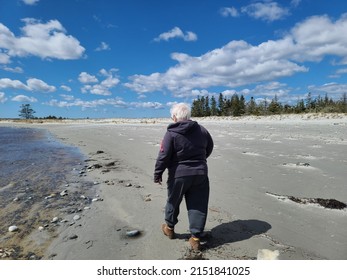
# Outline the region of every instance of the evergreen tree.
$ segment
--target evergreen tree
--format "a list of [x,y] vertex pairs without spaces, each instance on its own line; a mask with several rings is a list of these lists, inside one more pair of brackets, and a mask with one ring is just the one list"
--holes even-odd
[[342,113],[347,113],[347,94],[345,93],[344,93],[341,100],[340,111]]
[[240,105],[239,96],[236,94],[234,94],[231,99],[231,115],[234,116],[238,116],[242,115],[240,113]]
[[222,92],[221,94],[220,92],[218,100],[219,116],[221,116],[225,115],[224,108],[225,107],[224,102],[225,102],[224,99]]
[[239,109],[240,115],[244,115],[246,112],[246,104],[244,96],[241,94],[239,101]]
[[257,105],[255,101],[253,95],[247,105],[247,109],[246,113],[250,115],[256,115],[258,114],[257,109]]
[[198,95],[197,99],[194,100],[192,104],[191,113],[193,117],[202,117],[203,115],[203,110],[204,104],[202,104],[202,101],[200,97]]
[[217,104],[216,100],[214,96],[212,96],[211,99],[211,116],[218,116],[219,113],[218,112]]
[[272,100],[269,105],[268,110],[271,114],[280,114],[282,110],[281,105],[278,101],[278,98],[276,94],[275,96]]
[[306,112],[305,111],[305,106],[304,101],[302,98],[300,101],[299,99],[295,108],[295,113],[299,113],[298,114]]
[[207,96],[205,97],[204,106],[204,114],[202,115],[206,116],[210,116],[211,114],[211,112],[209,100],[209,96]]
[[21,118],[28,119],[33,119],[36,112],[32,109],[30,104],[22,104],[20,108],[19,115]]

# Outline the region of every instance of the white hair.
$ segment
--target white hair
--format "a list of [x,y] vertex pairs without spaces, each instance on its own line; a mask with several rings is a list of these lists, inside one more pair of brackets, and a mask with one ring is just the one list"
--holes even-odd
[[179,103],[172,106],[170,111],[172,119],[175,116],[177,120],[178,121],[182,121],[189,120],[191,116],[191,111],[190,106],[185,103]]

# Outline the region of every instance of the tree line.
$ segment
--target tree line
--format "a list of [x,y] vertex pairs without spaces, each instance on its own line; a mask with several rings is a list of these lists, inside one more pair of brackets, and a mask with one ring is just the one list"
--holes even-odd
[[308,93],[305,99],[299,99],[295,105],[283,104],[279,101],[277,95],[270,101],[265,99],[257,103],[253,96],[248,102],[247,102],[242,94],[241,95],[235,94],[230,97],[227,97],[220,93],[217,100],[215,96],[198,96],[192,103],[191,113],[193,117],[222,116],[262,115],[289,114],[314,113],[347,113],[347,97],[345,92],[340,99],[335,101],[326,94],[324,98],[320,96],[313,98],[311,93]]
[[60,120],[64,119],[61,117],[57,117],[53,115],[50,115],[46,117],[40,118],[35,117],[34,114],[36,113],[34,109],[32,108],[30,104],[22,104],[19,111],[19,117],[25,119],[49,119]]

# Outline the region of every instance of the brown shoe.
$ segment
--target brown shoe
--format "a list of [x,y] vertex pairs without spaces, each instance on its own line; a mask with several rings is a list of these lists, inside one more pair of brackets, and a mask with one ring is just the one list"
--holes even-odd
[[164,234],[164,235],[168,236],[169,239],[174,239],[175,235],[174,229],[167,226],[167,224],[163,224],[162,227],[161,227]]
[[189,242],[191,246],[194,251],[199,251],[201,250],[200,239],[192,236],[191,238],[190,236]]

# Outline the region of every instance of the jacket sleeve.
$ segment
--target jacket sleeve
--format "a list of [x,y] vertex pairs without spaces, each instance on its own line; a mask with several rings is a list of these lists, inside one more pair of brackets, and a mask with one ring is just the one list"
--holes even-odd
[[206,156],[207,159],[211,154],[212,152],[214,147],[214,143],[212,137],[209,132],[205,129],[207,138]]
[[166,133],[162,141],[160,146],[160,150],[155,164],[154,178],[154,182],[157,182],[162,181],[162,174],[163,174],[165,170],[170,164],[170,162],[172,157],[173,145],[173,141],[171,136],[169,132],[166,132]]

